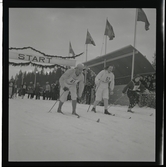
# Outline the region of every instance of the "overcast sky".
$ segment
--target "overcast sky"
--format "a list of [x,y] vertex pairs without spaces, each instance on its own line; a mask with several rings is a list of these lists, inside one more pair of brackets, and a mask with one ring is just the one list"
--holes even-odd
[[[85,44],[87,29],[90,33],[96,45],[96,46],[89,44],[88,47],[88,61],[98,56],[104,55],[104,34],[106,23],[107,18],[114,30],[115,36],[114,40],[107,40],[107,53],[117,50],[129,45],[133,45],[134,41],[134,37],[135,17],[136,9],[120,8],[74,8],[9,8],[9,47],[25,47],[30,46],[46,54],[53,55],[68,56],[69,52],[69,42],[71,42],[73,50],[77,54],[84,52],[84,54],[75,59],[79,62],[85,62],[86,58],[86,49]],[[146,56],[149,61],[152,62],[154,54],[156,51],[156,9],[144,8],[143,9],[146,15],[150,24],[150,29],[146,32],[144,22],[137,22],[136,41],[136,47],[142,54]],[[9,66],[9,76],[14,75],[19,71],[20,67],[15,67]],[[34,67],[21,67],[22,71],[29,69],[34,69]]]

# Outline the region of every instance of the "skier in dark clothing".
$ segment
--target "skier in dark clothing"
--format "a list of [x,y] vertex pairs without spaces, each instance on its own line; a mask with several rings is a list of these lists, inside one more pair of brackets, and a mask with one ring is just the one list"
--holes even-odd
[[57,82],[56,80],[54,89],[55,91],[55,100],[59,99],[60,87],[58,80]]
[[93,86],[91,82],[87,82],[85,86],[85,91],[84,89],[85,93],[86,104],[91,104],[91,91],[93,87]]
[[138,102],[139,104],[139,99],[140,93],[146,92],[145,93],[149,94],[149,92],[145,87],[140,81],[141,77],[140,75],[136,75],[124,88],[122,92],[122,95],[123,97],[127,90],[127,95],[129,99],[129,101],[128,112],[132,112],[133,114],[133,111],[131,110]]

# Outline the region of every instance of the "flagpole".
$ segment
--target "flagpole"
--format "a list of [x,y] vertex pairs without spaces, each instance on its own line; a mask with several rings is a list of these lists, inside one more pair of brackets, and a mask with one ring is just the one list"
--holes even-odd
[[[106,55],[107,43],[107,35],[105,35],[105,53]],[[107,18],[106,22],[106,26],[107,28],[108,17]]]
[[[88,44],[86,44],[86,61],[87,63],[87,58],[88,48]],[[85,84],[86,84],[87,72],[85,69]]]
[[107,43],[107,35],[105,35],[105,53],[106,55]]
[[106,59],[104,59],[104,69],[106,66]]
[[104,42],[104,36],[103,34],[103,39],[102,44],[100,56],[102,55],[102,53]]
[[24,74],[22,72],[22,82],[21,82],[23,86]]
[[134,66],[135,56],[135,52],[136,38],[136,33],[137,21],[138,9],[136,8],[135,22],[134,36],[134,46],[132,60],[132,68],[131,75],[131,79],[133,79],[134,73]]
[[70,41],[69,44],[69,49],[68,58],[70,55]]
[[34,87],[36,87],[36,70],[37,72],[36,67],[35,65],[35,71],[34,69],[35,73],[35,77],[34,82]]
[[35,78],[34,83],[34,87],[36,87],[36,70],[35,72]]
[[88,44],[86,44],[86,63],[87,61],[87,56],[88,48]]

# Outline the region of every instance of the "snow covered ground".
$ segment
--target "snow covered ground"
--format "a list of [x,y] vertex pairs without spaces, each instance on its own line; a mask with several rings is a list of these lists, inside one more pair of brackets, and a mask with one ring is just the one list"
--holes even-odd
[[[75,116],[71,115],[72,108],[71,105],[71,101],[65,102],[62,109],[68,115],[63,115],[56,112],[58,106],[58,102],[53,108],[52,113],[48,113],[49,109],[51,108],[55,101],[49,100],[43,100],[27,99],[26,96],[23,100],[19,97],[15,99],[9,99],[9,161],[13,162],[18,161],[82,161],[114,161],[121,162],[119,161],[155,162],[155,109],[134,107],[135,114],[125,112],[127,111],[127,106],[111,106],[108,111],[117,114],[116,116],[103,115],[103,107],[99,106],[97,108],[98,113],[88,112],[87,113],[88,105],[80,104],[77,105],[77,113],[83,117],[78,118]],[[101,121],[97,122],[98,118]],[[154,114],[151,117],[150,114]],[[131,119],[127,118],[131,117]]]

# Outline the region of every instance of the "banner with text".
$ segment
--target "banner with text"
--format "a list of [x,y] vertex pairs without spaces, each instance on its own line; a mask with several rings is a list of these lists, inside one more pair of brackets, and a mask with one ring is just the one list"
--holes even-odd
[[10,51],[9,52],[9,59],[11,59],[23,61],[29,61],[37,63],[45,64],[49,64],[51,65],[55,64],[67,66],[75,66],[76,64],[76,60],[74,59],[63,59],[52,57],[47,57],[49,56],[45,57],[45,56],[34,55],[22,53],[18,53]]

